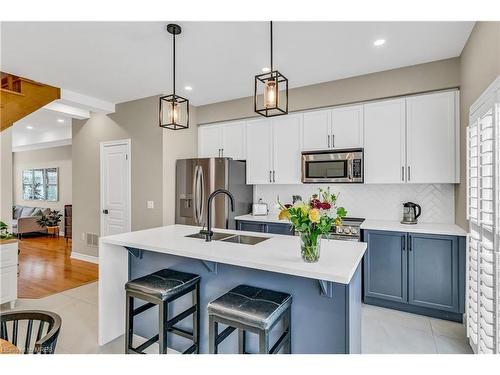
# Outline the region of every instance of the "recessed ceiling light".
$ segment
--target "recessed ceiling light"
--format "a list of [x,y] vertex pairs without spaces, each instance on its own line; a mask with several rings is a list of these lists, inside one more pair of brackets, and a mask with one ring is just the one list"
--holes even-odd
[[191,91],[192,89],[192,87],[190,86],[186,86],[183,88],[187,91]]
[[270,68],[268,67],[263,67],[262,69],[262,73],[263,72],[265,73],[270,72]]
[[384,45],[386,41],[385,39],[378,39],[376,40],[375,40],[373,44],[375,45],[373,46],[378,46],[376,47]]
[[33,129],[33,126],[28,125],[27,127],[26,125],[26,129],[31,129],[29,130]]
[[60,118],[56,120],[58,121],[56,122],[60,123],[64,123],[66,121],[64,119]]

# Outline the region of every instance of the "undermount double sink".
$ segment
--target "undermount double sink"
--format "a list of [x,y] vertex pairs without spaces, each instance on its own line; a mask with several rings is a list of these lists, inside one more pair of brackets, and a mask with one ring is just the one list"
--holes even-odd
[[[235,243],[249,245],[255,245],[270,238],[268,237],[261,237],[245,235],[239,235],[224,233],[217,232],[213,232],[212,241],[218,241]],[[205,235],[200,233],[195,233],[190,235],[186,235],[185,237],[201,239],[205,240]]]

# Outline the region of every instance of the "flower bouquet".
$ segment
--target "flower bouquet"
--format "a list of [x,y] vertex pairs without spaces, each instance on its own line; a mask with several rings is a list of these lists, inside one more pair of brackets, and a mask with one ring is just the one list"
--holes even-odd
[[283,220],[288,219],[294,228],[295,231],[299,233],[301,244],[301,255],[305,262],[318,262],[320,255],[320,239],[324,236],[328,237],[331,231],[332,225],[341,225],[342,219],[346,216],[347,212],[343,207],[336,207],[338,195],[331,194],[329,188],[325,190],[320,188],[319,194],[315,194],[306,202],[296,202],[295,205],[278,203],[280,210],[279,218]]

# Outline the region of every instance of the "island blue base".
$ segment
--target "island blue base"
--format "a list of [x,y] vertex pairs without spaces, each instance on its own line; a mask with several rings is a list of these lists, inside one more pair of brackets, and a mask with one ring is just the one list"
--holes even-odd
[[[200,353],[208,353],[208,325],[207,304],[237,285],[244,284],[285,292],[293,295],[292,310],[292,353],[309,353],[313,354],[330,353],[361,353],[361,264],[357,269],[349,285],[334,283],[323,283],[323,295],[318,280],[228,265],[220,263],[204,263],[200,260],[145,251],[135,251],[143,257],[129,256],[129,279],[134,279],[164,268],[168,268],[197,274],[201,276],[200,304],[201,308],[201,323]],[[135,333],[148,339],[158,333],[158,308],[152,308],[135,318]],[[237,333],[235,332],[219,345],[219,353],[237,353]],[[170,334],[168,346],[181,352],[190,345],[186,339]],[[190,306],[191,298],[188,294],[173,303],[172,317]],[[257,336],[249,333],[247,351],[257,352]],[[277,325],[270,337],[272,344],[281,334],[281,326]],[[190,329],[192,320],[188,317],[178,326]]]

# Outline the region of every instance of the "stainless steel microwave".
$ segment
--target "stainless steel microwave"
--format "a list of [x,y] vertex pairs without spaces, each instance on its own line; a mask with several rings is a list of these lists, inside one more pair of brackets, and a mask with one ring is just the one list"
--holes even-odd
[[354,149],[345,149],[318,151],[314,151],[302,152],[302,174],[301,178],[303,183],[363,183],[364,177],[363,148],[356,148]]

